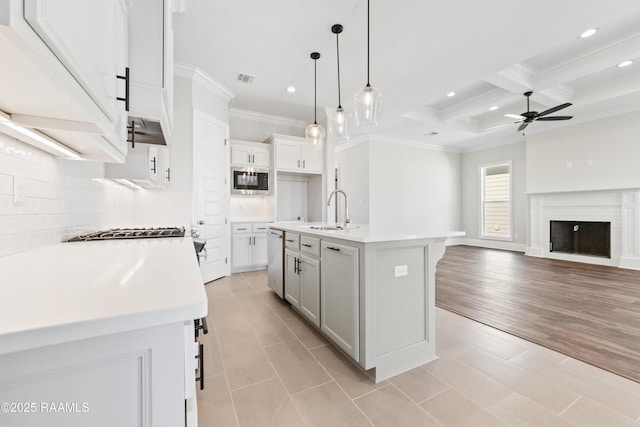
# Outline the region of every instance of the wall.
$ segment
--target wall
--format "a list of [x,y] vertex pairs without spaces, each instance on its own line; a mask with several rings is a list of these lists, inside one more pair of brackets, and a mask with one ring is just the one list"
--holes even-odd
[[370,144],[370,180],[369,187],[371,195],[370,210],[370,223],[375,226],[438,231],[461,230],[460,167],[460,154],[423,148],[416,145],[407,145],[378,140],[372,137]]
[[234,110],[232,109],[229,117],[230,133],[230,138],[248,141],[261,142],[265,141],[272,133],[303,137],[306,124],[302,122],[274,116],[269,116],[246,111]]
[[[370,209],[370,198],[369,173],[370,169],[369,160],[369,141],[365,140],[358,143],[343,147],[337,149],[335,155],[335,164],[339,171],[339,187],[345,191],[349,197],[349,209],[352,222],[356,224],[370,224],[370,219],[369,215]],[[341,195],[339,195],[339,204],[338,222],[342,222],[344,218],[344,203]],[[331,211],[334,211],[335,201],[334,199]]]
[[585,191],[632,188],[640,188],[640,168],[638,164],[640,157],[640,111],[617,116],[528,136],[526,153],[527,159],[527,192],[534,193],[571,191]]
[[[106,228],[128,226],[133,222],[133,191],[109,180],[104,180],[104,167],[103,163],[65,160],[59,160],[44,152],[0,133],[0,257],[65,240],[75,235]],[[15,175],[23,180],[24,203],[17,205],[13,203],[13,181]]]
[[[527,242],[528,218],[528,200],[525,192],[526,182],[526,152],[525,141],[522,142],[461,154],[462,227],[467,234],[465,239],[466,243],[481,246],[502,248],[523,251]],[[512,162],[512,200],[513,240],[509,242],[492,241],[488,239],[480,239],[480,215],[481,211],[480,204],[480,176],[479,167],[487,164],[509,160]]]
[[362,141],[356,141],[340,148],[336,153],[336,163],[340,169],[340,186],[348,193],[350,215],[354,223],[367,223],[376,228],[389,228],[409,231],[413,229],[447,231],[461,229],[460,209],[461,203],[459,191],[460,183],[460,163],[458,154],[424,148],[419,146],[396,143],[371,136]]

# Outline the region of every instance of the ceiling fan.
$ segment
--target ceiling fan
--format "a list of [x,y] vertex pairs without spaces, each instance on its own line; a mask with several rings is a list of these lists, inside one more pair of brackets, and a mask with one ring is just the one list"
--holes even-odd
[[524,95],[527,99],[527,111],[519,115],[521,116],[509,116],[521,119],[514,123],[521,123],[517,130],[518,131],[524,130],[528,125],[534,121],[548,121],[569,120],[574,116],[547,116],[547,115],[571,106],[571,103],[566,103],[558,105],[541,112],[531,111],[530,112],[529,99],[533,92],[529,91],[524,93]]

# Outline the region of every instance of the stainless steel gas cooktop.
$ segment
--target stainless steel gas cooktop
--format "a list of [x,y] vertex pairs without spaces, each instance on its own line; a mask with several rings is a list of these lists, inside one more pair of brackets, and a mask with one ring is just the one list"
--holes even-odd
[[74,237],[68,240],[68,242],[88,241],[99,240],[128,239],[156,238],[175,237],[185,237],[185,227],[167,227],[165,228],[134,228],[112,229],[105,231],[100,231]]

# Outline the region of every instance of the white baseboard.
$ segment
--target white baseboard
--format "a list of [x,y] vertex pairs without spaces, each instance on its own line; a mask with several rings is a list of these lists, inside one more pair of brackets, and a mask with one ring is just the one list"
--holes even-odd
[[640,270],[640,258],[626,257],[620,257],[619,262],[619,267],[627,269]]
[[447,246],[452,245],[464,245],[494,249],[507,250],[521,252],[525,252],[526,246],[525,244],[509,242],[505,241],[500,241],[479,239],[457,238],[453,238],[451,239],[447,239],[446,244]]

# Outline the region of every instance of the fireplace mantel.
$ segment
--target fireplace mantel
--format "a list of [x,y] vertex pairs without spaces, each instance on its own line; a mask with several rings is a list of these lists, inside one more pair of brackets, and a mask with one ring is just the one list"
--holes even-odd
[[[526,255],[603,265],[640,270],[640,189],[563,192],[529,194],[529,243],[526,249]],[[574,254],[551,252],[549,248],[550,234],[550,224],[551,220],[566,221],[606,221],[611,223],[611,258],[600,258]]]

